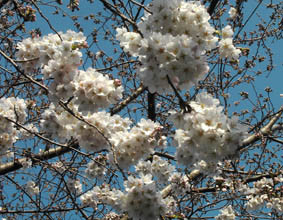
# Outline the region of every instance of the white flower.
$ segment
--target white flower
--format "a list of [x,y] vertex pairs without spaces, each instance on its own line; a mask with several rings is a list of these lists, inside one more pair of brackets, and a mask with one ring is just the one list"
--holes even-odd
[[236,218],[235,213],[232,207],[231,208],[231,204],[230,206],[224,208],[220,210],[221,213],[217,216],[214,218],[217,220],[234,220]]
[[162,160],[160,156],[154,155],[152,159],[152,162],[148,161],[139,161],[139,162],[135,167],[136,171],[139,172],[140,175],[145,175],[150,174],[153,176],[157,177],[159,181],[161,184],[165,184],[167,183],[170,176],[175,170],[175,167],[168,163],[168,161],[164,160]]
[[28,194],[29,193],[31,195],[35,195],[39,194],[39,188],[40,187],[36,186],[35,182],[31,181],[29,181],[25,186],[25,188]]
[[139,30],[142,34],[143,38],[137,33],[133,32],[129,32],[124,28],[118,28],[116,36],[124,50],[139,58],[142,64],[137,70],[138,75],[151,92],[166,92],[171,90],[167,77],[167,74],[176,87],[188,89],[204,77],[204,75],[208,72],[209,68],[206,62],[205,52],[212,49],[216,48],[217,37],[214,36],[215,29],[210,25],[209,21],[210,17],[205,7],[198,2],[174,0],[167,1],[155,0],[149,5],[149,9],[152,13],[146,13],[138,24]]
[[171,113],[170,119],[173,121],[177,129],[174,136],[175,144],[177,147],[176,156],[178,163],[189,166],[193,165],[199,169],[208,173],[212,174],[216,169],[218,162],[228,156],[236,155],[236,148],[240,145],[246,134],[246,129],[238,123],[238,119],[236,118],[229,119],[222,111],[223,107],[219,105],[219,100],[215,99],[207,93],[201,93],[196,96],[196,100],[189,103],[192,109],[191,113]]
[[62,163],[64,162],[58,161],[56,162],[51,165],[53,169],[54,169],[61,174],[66,170],[66,168],[64,164]]
[[[160,134],[161,130],[161,126],[157,123],[149,120],[142,119],[138,124],[129,131],[124,131],[113,133],[111,134],[110,141],[113,145],[115,150],[116,158],[118,163],[121,168],[127,168],[131,165],[135,164],[142,158],[146,157],[152,153],[154,148],[158,147],[161,148],[166,145],[166,138]],[[112,151],[109,156],[110,162],[114,164],[114,156]]]
[[237,9],[233,8],[235,7],[230,7],[229,14],[231,19],[235,19],[237,17],[238,13],[237,14]]
[[103,185],[99,187],[99,186],[94,187],[94,188],[81,196],[80,199],[85,206],[90,206],[94,208],[95,209],[97,208],[97,204],[98,202],[103,203],[110,205],[118,210],[120,210],[121,204],[121,199],[123,199],[124,194],[119,190],[114,189],[110,189],[109,185],[103,184]]
[[80,70],[77,75],[73,78],[72,84],[74,87],[74,91],[75,99],[74,103],[79,106],[79,111],[86,112],[96,112],[99,108],[103,108],[107,107],[111,104],[115,103],[122,98],[123,87],[115,82],[115,81],[111,79],[106,75],[105,76],[95,70],[95,69],[90,68],[86,71]]
[[18,98],[12,97],[6,98],[4,97],[0,99],[0,156],[6,155],[7,157],[7,152],[9,148],[13,146],[13,145],[19,138],[21,130],[16,128],[13,123],[6,119],[7,118],[14,121],[19,122],[17,123],[23,124],[25,120],[27,115],[26,112],[26,105],[25,100]]
[[95,211],[97,208],[97,201],[94,195],[93,191],[88,191],[88,192],[80,196],[80,200],[81,200],[83,205],[85,206],[89,206],[93,208]]
[[152,180],[152,176],[149,174],[144,176],[142,175],[140,179],[130,176],[125,183],[126,192],[122,198],[122,202],[121,207],[124,211],[127,211],[128,215],[135,220],[159,219],[159,216],[167,213],[171,211],[174,207],[174,202],[172,198],[168,198],[167,200],[163,199],[160,192],[156,188],[154,181]]
[[191,186],[189,182],[190,182],[189,178],[185,175],[182,175],[182,174],[178,172],[174,172],[170,177],[169,180],[171,184],[171,188],[174,195],[179,196],[183,196],[188,192],[191,190]]
[[103,179],[104,176],[106,172],[106,160],[108,160],[108,157],[103,155],[98,155],[98,156],[94,158],[91,162],[87,164],[87,169],[85,170],[86,176],[90,178],[94,178]]
[[21,162],[21,166],[22,165],[24,169],[29,168],[32,166],[32,160],[29,158],[24,158],[19,162]]
[[226,27],[222,29],[222,35],[223,39],[230,38],[232,37],[234,33],[230,25],[226,25],[228,26],[224,26]]
[[236,60],[238,59],[241,52],[241,50],[234,47],[233,43],[232,42],[232,38],[225,38],[220,41],[219,46],[220,57],[223,58],[227,58]]
[[82,193],[82,185],[78,179],[74,179],[70,178],[67,181],[67,186],[71,193],[78,194]]
[[[78,50],[86,46],[86,39],[82,33],[78,33],[68,30],[66,34],[60,33],[62,40],[55,34],[50,34],[42,38],[37,38],[27,39],[19,43],[17,47],[18,51],[16,55],[19,59],[24,60],[32,59],[32,61],[20,63],[25,71],[31,71],[41,66],[44,79],[52,79],[49,88],[50,91],[49,96],[53,101],[57,101],[60,99],[67,101],[70,97],[75,96],[74,99],[75,104],[79,105],[79,110],[84,113],[97,111],[99,108],[106,107],[117,102],[122,96],[123,89],[121,83],[117,83],[117,80],[113,80],[91,68],[86,71],[78,70],[78,66],[80,66],[82,62],[81,58],[83,54]],[[130,42],[128,46],[131,51],[138,49],[138,43],[142,39],[138,34],[127,32],[124,37],[126,42]]]

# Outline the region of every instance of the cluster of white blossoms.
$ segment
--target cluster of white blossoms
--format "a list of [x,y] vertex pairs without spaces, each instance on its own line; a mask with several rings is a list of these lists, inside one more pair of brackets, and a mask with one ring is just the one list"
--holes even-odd
[[[49,107],[42,114],[41,120],[40,123],[41,131],[45,133],[45,134],[48,138],[57,139],[63,142],[71,138],[71,137],[78,122],[78,120],[69,113],[59,106],[55,106],[52,102]],[[72,110],[76,112],[76,106],[69,106]]]
[[95,209],[97,208],[97,204],[100,203],[107,204],[118,210],[120,210],[121,204],[121,200],[119,200],[123,197],[124,193],[119,190],[115,189],[111,189],[109,185],[105,184],[104,184],[100,186],[96,186],[91,190],[90,190],[81,196],[80,197],[80,201],[81,199],[83,205],[91,207]]
[[112,143],[109,140],[115,133],[120,132],[125,132],[129,129],[131,122],[128,118],[123,118],[118,115],[112,116],[108,113],[104,111],[100,111],[102,112],[98,112],[84,116],[84,120],[94,126],[87,125],[84,121],[78,121],[75,128],[74,132],[75,132],[73,137],[77,138],[81,147],[91,152],[96,152],[100,151],[104,149],[110,149]]
[[184,196],[186,193],[191,191],[191,186],[189,178],[185,175],[182,174],[178,172],[176,172],[172,174],[169,180],[171,185],[170,189],[174,195],[179,196]]
[[82,192],[82,183],[81,185],[80,180],[71,178],[70,177],[67,181],[67,186],[69,191],[72,193],[78,195],[76,194],[81,194]]
[[229,156],[234,156],[243,139],[246,137],[246,127],[240,124],[237,117],[228,118],[223,112],[223,107],[218,104],[220,104],[219,100],[215,99],[208,93],[201,93],[196,96],[196,101],[189,102],[192,109],[192,111],[188,113],[179,113],[173,112],[170,117],[177,129],[174,136],[175,143],[177,147],[176,156],[178,163],[189,166],[195,164],[198,168],[202,168],[203,171],[209,172],[214,171],[219,161]]
[[122,98],[123,86],[122,88],[121,83],[118,79],[114,80],[109,79],[108,75],[105,76],[98,72],[92,68],[90,68],[86,71],[80,71],[75,77],[74,82],[70,82],[74,85],[75,90],[74,94],[75,98],[74,103],[79,106],[79,111],[87,111],[91,112],[95,111],[95,109],[108,107],[110,104],[115,103]]
[[154,155],[152,159],[152,162],[148,160],[146,161],[144,161],[140,160],[138,164],[135,167],[136,171],[141,175],[141,174],[145,175],[150,174],[153,176],[158,178],[158,182],[162,184],[162,183],[166,184],[171,176],[175,171],[176,167],[172,165],[166,160],[161,159],[161,157]]
[[36,195],[39,194],[39,188],[34,181],[30,181],[26,183],[25,188],[26,192],[32,196],[32,195]]
[[[27,38],[17,44],[17,50],[16,56],[21,62],[20,64],[26,73],[32,72],[38,68],[44,68],[45,78],[53,77],[57,79],[61,77],[63,81],[68,79],[68,73],[67,69],[72,70],[76,69],[81,64],[81,60],[82,54],[79,49],[87,46],[86,39],[82,32],[77,33],[73,31],[69,30],[65,33],[60,32],[57,34],[48,34],[47,36],[39,37]],[[54,74],[51,70],[55,70]]]
[[27,115],[26,112],[26,104],[24,100],[19,98],[12,97],[6,98],[4,97],[0,99],[0,156],[7,153],[7,150],[17,141],[20,136],[20,133],[17,129],[14,124],[6,119],[7,118],[20,124],[23,124],[25,120]]
[[228,205],[230,206],[224,208],[220,210],[220,214],[214,218],[217,220],[234,220],[236,218],[235,213],[231,205]]
[[113,212],[110,212],[109,214],[108,212],[102,220],[120,220],[121,218],[119,217],[121,216]]
[[32,165],[32,160],[29,158],[23,158],[20,163],[21,163],[21,164],[24,170],[25,169],[30,168]]
[[219,43],[219,47],[220,57],[225,58],[233,59],[238,61],[239,55],[241,52],[241,50],[236,48],[233,44],[233,35],[234,33],[230,25],[227,25],[226,27],[222,29],[222,38],[220,42]]
[[210,17],[204,6],[197,2],[188,2],[176,0],[171,0],[163,1],[155,0],[150,4],[149,9],[152,13],[145,12],[145,16],[141,20],[138,27],[141,34],[133,32],[129,32],[124,28],[117,28],[117,37],[125,51],[139,57],[142,65],[138,70],[138,75],[151,92],[161,92],[170,90],[167,78],[167,74],[175,85],[181,88],[189,88],[199,80],[203,78],[204,74],[208,72],[209,68],[206,62],[205,56],[205,51],[216,47],[217,38],[213,34],[215,30],[208,22]]
[[231,19],[235,19],[238,15],[237,9],[233,7],[230,7],[229,12],[230,17]]
[[[215,36],[216,31],[209,23],[210,17],[205,7],[198,1],[166,0],[154,0],[148,7],[151,13],[145,12],[144,16],[138,24],[139,33],[135,32],[129,32],[124,28],[118,28],[116,36],[124,50],[135,56],[141,61],[142,65],[137,71],[139,76],[151,92],[160,92],[169,91],[170,87],[168,83],[167,74],[176,87],[189,89],[194,84],[201,80],[210,68],[206,62],[206,52],[211,50],[217,47],[218,37]],[[220,46],[220,52],[233,52],[234,59],[239,50],[231,50],[232,46],[229,43],[229,47]],[[225,41],[230,41],[230,38],[225,38]]]
[[[283,211],[283,198],[280,194],[279,192],[276,196],[276,194],[274,194],[274,180],[270,178],[269,179],[264,177],[260,180],[254,183],[253,187],[250,187],[246,184],[242,185],[239,190],[241,193],[245,194],[248,201],[247,201],[246,205],[246,209],[250,211],[260,209],[265,203],[267,208],[274,209],[282,213]],[[277,183],[281,183],[282,185],[283,180],[282,175],[278,177],[276,177],[277,181]]]
[[155,182],[152,180],[152,176],[150,174],[146,175],[141,175],[140,179],[132,176],[129,176],[127,181],[124,182],[125,192],[118,190],[114,189],[110,189],[109,185],[105,184],[99,187],[97,186],[80,197],[81,200],[84,205],[95,206],[99,202],[105,203],[112,206],[117,210],[127,212],[129,217],[134,220],[138,220],[159,219],[159,216],[162,215],[167,214],[173,211],[175,207],[175,201],[170,197],[163,199],[161,194],[156,188]]
[[82,48],[87,47],[86,38],[81,32],[77,33],[69,30],[68,33],[50,34],[41,38],[39,37],[29,38],[18,43],[16,57],[21,61],[20,64],[26,73],[33,72],[38,68],[42,68],[42,72],[44,75],[44,79],[52,79],[52,82],[49,87],[50,97],[54,100],[60,99],[67,100],[74,95],[75,104],[79,105],[79,110],[83,112],[92,112],[96,111],[101,107],[107,107],[111,104],[116,103],[122,96],[123,89],[119,80],[113,80],[91,68],[90,67],[87,71],[79,70],[78,69],[82,62],[81,58],[82,54],[79,50]]
[[103,179],[105,174],[106,174],[106,163],[108,159],[108,155],[103,155],[101,154],[97,156],[87,164],[87,167],[85,171],[86,176],[91,179],[97,178],[99,179]]
[[128,168],[132,165],[136,164],[140,159],[148,156],[154,152],[154,148],[163,148],[166,144],[166,137],[161,135],[160,136],[161,131],[161,127],[159,123],[149,120],[141,119],[141,121],[135,126],[131,128],[131,130],[124,131],[113,133],[110,138],[110,142],[114,145],[114,152],[111,152],[109,156],[110,162],[115,163],[115,158],[121,168]]
[[59,173],[61,174],[66,171],[67,168],[66,167],[64,163],[60,161],[58,161],[56,162],[51,164],[51,166],[54,170],[54,171]]
[[[49,108],[42,114],[41,124],[41,128],[47,136],[64,142],[72,137],[77,138],[79,143],[81,147],[87,150],[92,152],[96,152],[105,149],[109,149],[109,144],[108,139],[113,133],[118,132],[123,132],[130,128],[131,121],[127,118],[123,118],[118,115],[111,116],[110,113],[103,111],[90,114],[84,116],[84,121],[80,120],[76,118],[68,112],[61,107],[51,104]],[[72,109],[74,113],[77,113],[76,105]],[[85,123],[86,120],[89,124]]]
[[123,210],[127,211],[128,215],[134,220],[138,220],[159,219],[160,216],[169,213],[173,211],[175,207],[175,201],[170,196],[163,200],[161,193],[157,190],[155,182],[152,180],[152,176],[149,174],[145,175],[141,175],[141,178],[135,178],[131,176],[128,179],[124,184],[125,186],[125,193],[122,198],[122,202],[121,206]]
[[[103,150],[110,150],[113,145],[115,155],[114,157],[112,150],[109,156],[109,160],[115,165],[115,156],[117,161],[121,168],[126,168],[137,163],[140,158],[148,156],[151,152],[152,154],[154,148],[158,147],[160,148],[166,146],[166,137],[161,135],[160,136],[161,128],[159,123],[143,119],[135,126],[130,129],[132,123],[129,118],[123,118],[118,115],[111,116],[110,113],[103,111],[85,115],[83,121],[76,118],[59,106],[55,107],[52,103],[49,109],[46,109],[42,115],[41,124],[42,131],[44,131],[46,135],[64,142],[72,137],[77,139],[80,146],[90,152],[97,152]],[[76,108],[71,109],[76,112]]]

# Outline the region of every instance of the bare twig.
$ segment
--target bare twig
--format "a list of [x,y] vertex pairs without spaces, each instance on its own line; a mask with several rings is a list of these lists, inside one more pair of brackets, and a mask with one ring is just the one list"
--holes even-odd
[[37,85],[41,88],[45,90],[45,92],[47,92],[48,94],[49,91],[47,87],[46,87],[42,84],[35,80],[31,77],[29,76],[25,73],[20,68],[12,58],[11,58],[7,55],[1,50],[0,49],[0,54],[15,67],[16,70],[20,73],[26,78],[28,79],[33,83]]
[[51,24],[47,17],[42,13],[40,9],[34,1],[32,0],[32,2],[35,7],[38,11],[40,15],[48,24],[51,30],[52,30],[57,34],[61,41],[63,41],[63,40],[60,35]]

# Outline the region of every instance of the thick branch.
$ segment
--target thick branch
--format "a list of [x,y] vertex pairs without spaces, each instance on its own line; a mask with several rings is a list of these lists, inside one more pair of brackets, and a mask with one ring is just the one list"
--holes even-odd
[[[78,143],[77,142],[73,143],[69,146],[63,147],[59,147],[42,152],[42,153],[30,155],[33,162],[33,164],[38,162],[39,161],[43,161],[51,159],[64,154],[71,151],[71,149],[78,149],[79,147]],[[17,159],[13,162],[8,163],[0,166],[0,175],[4,175],[10,172],[16,171],[17,170],[23,167],[22,164],[22,163],[26,161],[26,158],[20,158],[22,159]]]
[[270,135],[272,132],[273,125],[275,124],[277,120],[281,117],[283,110],[283,105],[278,112],[278,113],[275,114],[273,118],[271,118],[270,122],[262,128],[260,129],[259,133],[256,133],[250,136],[243,141],[241,146],[237,149],[239,150],[241,150],[243,149],[247,146],[254,143],[259,140],[260,140],[262,136]]
[[208,12],[210,16],[213,14],[215,9],[217,5],[220,0],[212,0],[208,9]]
[[156,121],[156,117],[155,102],[155,93],[152,93],[148,91],[148,118],[152,120],[152,121]]
[[111,114],[112,115],[113,115],[119,112],[124,108],[131,102],[135,99],[141,94],[145,91],[146,87],[145,88],[142,84],[136,91],[132,93],[132,95],[128,97],[124,100],[118,104],[119,105],[110,110]]

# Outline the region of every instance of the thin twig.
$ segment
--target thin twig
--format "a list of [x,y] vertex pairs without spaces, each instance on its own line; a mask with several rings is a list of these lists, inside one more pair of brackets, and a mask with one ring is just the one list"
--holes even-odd
[[50,28],[51,29],[57,34],[61,41],[63,41],[62,37],[60,35],[51,24],[47,17],[42,13],[40,9],[34,1],[33,0],[31,1],[35,7],[38,11],[41,16],[48,24]]
[[16,70],[20,73],[26,78],[28,79],[33,83],[37,85],[41,88],[45,90],[45,92],[47,92],[48,94],[49,91],[47,87],[46,87],[42,84],[38,82],[31,77],[27,75],[24,71],[21,70],[19,66],[18,66],[14,60],[7,55],[1,50],[0,49],[0,54],[15,67]]

